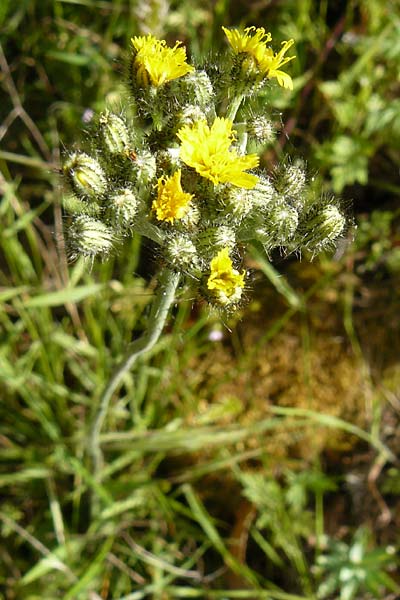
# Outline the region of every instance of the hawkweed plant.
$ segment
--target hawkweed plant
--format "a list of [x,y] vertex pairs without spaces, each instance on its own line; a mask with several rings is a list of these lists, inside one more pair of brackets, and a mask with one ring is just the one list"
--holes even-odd
[[70,256],[74,258],[83,256],[91,262],[96,258],[105,259],[118,250],[126,237],[138,233],[154,243],[160,266],[157,286],[145,334],[132,342],[102,393],[89,436],[89,449],[96,477],[102,466],[100,435],[111,397],[139,356],[152,348],[161,334],[179,285],[189,285],[211,305],[225,311],[234,311],[242,301],[248,277],[243,265],[246,248],[250,242],[259,242],[269,255],[277,247],[284,255],[305,250],[314,255],[333,246],[347,228],[346,214],[338,199],[315,193],[308,182],[303,162],[287,162],[268,171],[260,167],[259,154],[246,152],[249,147],[262,149],[274,139],[274,127],[270,118],[260,106],[259,97],[274,80],[285,90],[293,89],[292,78],[284,69],[296,57],[287,55],[295,41],[285,41],[276,53],[271,45],[271,35],[262,28],[249,27],[244,30],[222,28],[227,40],[226,52],[217,63],[194,66],[189,64],[185,49],[179,41],[172,47],[150,34],[133,38],[127,75],[129,94],[126,109],[117,114],[109,109],[97,117],[88,141],[88,151],[72,151],[64,160],[63,169],[67,190],[63,206],[70,216],[66,234]]

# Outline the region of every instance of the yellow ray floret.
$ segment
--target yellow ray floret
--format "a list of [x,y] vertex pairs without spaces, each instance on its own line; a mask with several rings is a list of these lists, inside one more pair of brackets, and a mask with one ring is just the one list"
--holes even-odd
[[173,48],[168,47],[165,40],[159,40],[150,34],[146,36],[137,36],[131,39],[135,51],[134,64],[136,71],[136,75],[139,85],[145,87],[149,85],[149,81],[153,86],[158,87],[169,81],[176,79],[194,70],[194,68],[186,63],[186,52],[185,48],[179,46],[182,44],[178,41]]
[[231,258],[229,256],[229,248],[224,248],[211,260],[210,267],[210,275],[207,282],[208,289],[213,292],[216,297],[221,304],[227,304],[239,300],[241,296],[244,285],[244,280],[245,272],[239,273],[233,266]]
[[272,48],[267,45],[272,39],[270,33],[266,33],[264,28],[248,27],[241,34],[237,29],[230,30],[224,27],[223,30],[227,37],[229,43],[235,54],[245,53],[253,57],[261,75],[268,78],[276,77],[279,84],[283,87],[289,89],[293,89],[293,83],[291,77],[286,73],[280,70],[280,68],[295,58],[295,56],[287,57],[284,56],[287,51],[294,43],[293,39],[283,42],[281,50],[274,55]]
[[295,56],[287,57],[284,56],[288,49],[295,43],[293,39],[283,42],[282,42],[282,49],[277,53],[275,55],[271,48],[267,48],[266,52],[263,58],[260,62],[260,68],[264,74],[265,73],[268,78],[276,77],[279,84],[283,87],[289,89],[293,89],[292,77],[279,69],[290,61],[295,58]]
[[255,154],[240,156],[231,146],[235,139],[232,129],[233,123],[228,119],[217,117],[210,128],[204,119],[190,125],[186,125],[178,131],[177,136],[181,140],[180,157],[185,164],[195,169],[197,173],[216,184],[223,183],[231,183],[236,186],[250,189],[254,187],[258,180],[257,176],[243,172],[259,165],[259,157]]
[[175,219],[179,219],[183,218],[189,209],[189,205],[193,195],[183,191],[181,184],[181,170],[179,169],[170,177],[159,177],[157,187],[157,195],[152,204],[152,209],[156,212],[157,220],[173,223]]

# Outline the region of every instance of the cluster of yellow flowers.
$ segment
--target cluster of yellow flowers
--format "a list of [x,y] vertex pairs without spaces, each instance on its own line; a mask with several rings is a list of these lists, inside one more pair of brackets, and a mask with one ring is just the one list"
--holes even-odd
[[[187,62],[186,50],[179,41],[172,47],[152,35],[132,37],[132,57],[129,83],[135,105],[134,121],[108,111],[100,116],[95,134],[95,154],[74,153],[65,161],[64,170],[73,192],[64,203],[74,216],[69,235],[72,256],[107,256],[117,240],[135,230],[161,245],[161,253],[171,268],[189,276],[211,303],[233,309],[241,299],[247,272],[238,268],[243,259],[243,251],[247,240],[259,240],[268,252],[277,247],[290,251],[305,247],[314,253],[328,247],[344,231],[345,219],[339,206],[329,199],[316,203],[308,198],[304,170],[301,165],[285,165],[273,178],[260,170],[258,153],[246,153],[247,142],[264,145],[270,141],[273,123],[251,105],[258,92],[274,77],[282,88],[293,89],[292,77],[281,69],[295,57],[286,55],[294,40],[285,41],[276,54],[270,46],[273,37],[263,28],[248,27],[243,32],[223,27],[230,49],[216,70],[196,69]],[[244,105],[252,110],[253,122],[246,123],[243,112],[237,122],[237,115]]]

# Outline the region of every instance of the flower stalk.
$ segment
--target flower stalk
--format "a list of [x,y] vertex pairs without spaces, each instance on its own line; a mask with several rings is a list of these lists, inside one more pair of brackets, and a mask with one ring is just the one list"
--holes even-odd
[[146,332],[139,338],[130,344],[123,359],[117,366],[102,393],[90,430],[88,444],[88,451],[92,461],[94,477],[98,480],[103,464],[103,457],[101,447],[100,436],[107,414],[111,398],[123,381],[124,377],[132,368],[139,357],[152,349],[160,337],[167,319],[169,311],[175,299],[176,292],[180,277],[179,273],[165,269],[159,274],[158,287],[152,305]]

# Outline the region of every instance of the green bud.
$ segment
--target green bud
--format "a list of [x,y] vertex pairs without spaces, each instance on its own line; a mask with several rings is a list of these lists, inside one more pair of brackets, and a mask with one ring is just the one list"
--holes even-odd
[[198,269],[200,263],[196,248],[188,235],[176,233],[167,239],[165,250],[166,257],[172,266],[183,271],[192,271]]
[[113,248],[116,240],[112,230],[100,221],[84,215],[80,215],[74,219],[68,231],[68,241],[72,258],[82,255],[86,257],[93,257],[100,255],[105,258],[109,255]]
[[222,204],[227,218],[232,219],[238,223],[242,222],[251,212],[254,207],[253,196],[253,190],[246,189],[232,186],[233,187],[227,187],[223,189],[222,193],[218,199],[220,204]]
[[111,224],[124,229],[132,225],[139,208],[139,201],[133,192],[133,191],[128,188],[124,188],[116,191],[108,198],[107,217]]
[[272,122],[268,118],[263,115],[255,116],[247,122],[247,130],[250,136],[252,136],[259,143],[264,145],[272,142],[275,138],[275,131]]
[[137,152],[135,158],[132,162],[132,164],[139,186],[143,185],[146,186],[155,178],[156,174],[156,161],[154,156],[151,152],[144,150]]
[[190,105],[184,107],[182,111],[177,116],[177,122],[175,126],[177,130],[183,126],[192,124],[198,121],[203,120],[206,118],[204,113],[198,105],[194,105],[190,104]]
[[99,116],[99,130],[102,146],[111,154],[121,154],[129,149],[130,141],[129,131],[124,120],[119,116],[112,113],[107,110]]
[[301,164],[282,164],[275,175],[274,183],[277,190],[283,195],[291,199],[294,205],[301,210],[304,206],[305,202],[306,174],[305,170]]
[[229,248],[230,251],[235,247],[236,241],[236,235],[234,229],[224,225],[210,227],[202,231],[197,238],[197,243],[200,254],[208,257],[209,255],[214,256],[219,249],[224,248]]
[[212,84],[210,78],[204,70],[196,70],[188,74],[183,78],[177,81],[177,86],[180,88],[178,93],[182,94],[184,102],[190,105],[197,106],[202,110],[205,110],[209,105],[214,94]]
[[285,187],[284,191],[286,195],[296,197],[300,195],[303,191],[306,185],[306,173],[304,169],[299,165],[294,164],[292,165],[288,165],[285,170],[282,178],[284,187]]
[[97,200],[99,196],[103,195],[106,190],[107,183],[105,174],[99,162],[94,158],[84,153],[72,153],[65,162],[63,168],[64,173],[67,177],[75,193],[79,196],[93,200]]
[[197,205],[192,200],[189,205],[188,209],[184,215],[177,223],[177,228],[181,225],[186,229],[190,230],[194,230],[197,226],[199,222],[201,216],[200,211]]
[[283,201],[279,201],[275,205],[265,216],[264,225],[256,230],[255,238],[262,242],[269,250],[274,247],[287,245],[293,237],[297,229],[299,221],[297,210],[293,207]]
[[276,203],[277,193],[275,188],[272,182],[268,177],[264,176],[259,176],[259,179],[255,187],[251,190],[252,202],[254,210],[264,213],[271,208],[272,204]]
[[93,202],[88,202],[76,197],[74,194],[69,194],[64,196],[62,200],[62,205],[64,209],[68,214],[72,214],[76,215],[83,214],[91,216],[97,216],[101,211],[101,207],[97,203]]
[[334,243],[339,236],[343,234],[346,226],[346,218],[336,205],[327,205],[319,212],[310,218],[306,218],[299,229],[299,242],[308,250],[316,254],[324,250],[334,246]]

